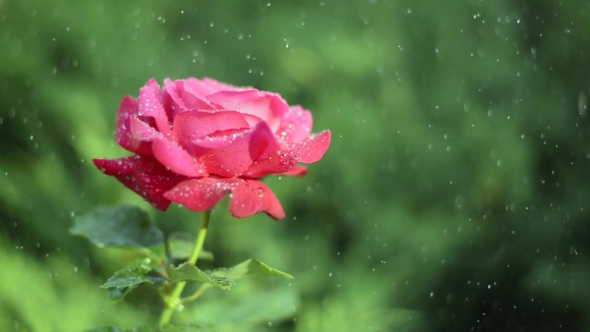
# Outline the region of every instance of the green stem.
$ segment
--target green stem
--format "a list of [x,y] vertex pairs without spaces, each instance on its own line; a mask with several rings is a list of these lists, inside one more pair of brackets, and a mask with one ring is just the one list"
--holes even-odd
[[[161,315],[159,325],[160,328],[169,322],[174,312],[180,303],[180,297],[183,290],[186,285],[185,281],[178,283],[168,298],[168,301],[166,301],[166,306]],[[196,264],[199,255],[203,247],[209,223],[211,211],[209,210],[203,213],[202,223],[197,238],[192,254],[187,262],[187,263],[192,264]]]
[[179,299],[181,304],[182,304],[193,301],[199,298],[205,290],[207,290],[212,285],[208,284],[203,284],[194,294],[188,297]]

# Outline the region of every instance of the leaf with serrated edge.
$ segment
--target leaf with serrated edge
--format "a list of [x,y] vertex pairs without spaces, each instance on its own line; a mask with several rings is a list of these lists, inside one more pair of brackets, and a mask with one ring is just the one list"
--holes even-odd
[[110,278],[109,278],[105,284],[100,287],[105,288],[124,288],[134,286],[143,283],[150,283],[158,285],[166,281],[166,277],[153,268],[154,263],[149,259],[143,259],[132,264],[125,268],[118,271]]
[[171,266],[168,270],[171,282],[187,281],[190,280],[195,281],[199,281],[219,287],[223,289],[229,289],[233,283],[231,279],[224,277],[217,276],[208,271],[202,271],[192,264],[185,263],[177,267]]
[[213,274],[220,277],[224,277],[229,278],[235,280],[246,276],[253,275],[278,276],[290,279],[294,279],[295,278],[291,275],[283,272],[270,267],[267,265],[257,260],[253,259],[250,259],[230,268],[222,268],[214,270]]
[[133,206],[124,205],[115,207],[104,207],[98,208],[87,214],[76,218],[73,226],[70,230],[70,233],[86,237],[94,244],[98,247],[153,247],[164,242],[164,236],[162,232],[151,219],[147,212]]

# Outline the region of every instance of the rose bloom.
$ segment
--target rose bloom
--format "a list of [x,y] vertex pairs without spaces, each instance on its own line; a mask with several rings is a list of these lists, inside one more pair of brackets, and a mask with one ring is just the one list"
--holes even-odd
[[228,194],[230,198],[230,211],[236,218],[245,218],[262,211],[276,219],[284,219],[285,212],[273,192],[259,180],[268,175],[303,176],[307,170],[297,163],[309,164],[319,161],[328,149],[331,137],[329,130],[311,136],[312,120],[311,113],[299,106],[289,106],[279,95],[250,88],[235,87],[206,78],[202,80],[190,78],[176,81],[166,79],[162,89],[153,78],[141,90],[137,101],[128,96],[123,99],[118,110],[116,136],[118,145],[135,154],[130,157],[111,160],[95,158],[94,163],[103,173],[114,177],[160,210],[166,210],[172,201],[198,212],[211,209]]

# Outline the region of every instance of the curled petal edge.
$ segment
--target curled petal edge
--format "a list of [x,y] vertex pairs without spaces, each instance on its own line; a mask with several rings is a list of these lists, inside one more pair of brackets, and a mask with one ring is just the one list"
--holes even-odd
[[203,212],[212,208],[228,194],[230,194],[230,211],[234,217],[242,219],[249,217],[257,213],[264,212],[276,220],[284,219],[285,215],[284,211],[280,203],[271,190],[259,181],[254,180],[232,179],[222,179],[209,177],[198,179],[190,179],[183,181],[163,194],[164,198],[184,206],[190,210],[197,212]]

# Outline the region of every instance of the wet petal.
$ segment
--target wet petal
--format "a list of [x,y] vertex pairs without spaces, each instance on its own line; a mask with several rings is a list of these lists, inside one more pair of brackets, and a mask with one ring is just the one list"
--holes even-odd
[[181,97],[178,91],[176,82],[169,79],[164,79],[164,90],[168,96],[171,100],[170,107],[168,114],[172,120],[177,114],[182,112],[186,112],[188,109]]
[[158,130],[164,134],[170,134],[170,123],[164,107],[164,94],[155,80],[151,79],[144,87],[140,89],[138,102],[139,106],[139,115],[145,117],[151,117],[155,120]]
[[260,178],[268,175],[285,173],[292,169],[296,164],[298,160],[298,154],[294,153],[293,150],[280,150],[266,158],[252,164],[244,173],[244,175],[254,178]]
[[196,140],[220,131],[225,131],[233,129],[247,129],[251,127],[246,120],[240,113],[233,111],[227,111],[215,113],[193,111],[178,114],[174,120],[173,129],[173,135],[180,143],[185,148],[190,149],[191,143]]
[[242,91],[221,91],[211,95],[207,96],[208,100],[229,110],[236,110],[240,112],[254,115],[262,119],[267,122],[272,132],[276,132],[280,125],[281,119],[289,110],[287,103],[277,94],[260,91],[253,89]]
[[152,147],[154,155],[159,162],[174,172],[189,177],[202,177],[208,175],[201,163],[176,143],[163,138],[161,138],[154,141]]
[[290,145],[304,141],[310,138],[312,126],[312,118],[311,113],[300,106],[293,106],[282,120],[281,124],[276,133],[279,137],[285,141]]
[[285,213],[282,206],[272,191],[266,186],[262,182],[254,180],[246,180],[247,184],[251,186],[254,192],[256,192],[260,200],[260,205],[259,212],[265,212],[270,216],[275,219],[280,220],[285,218]]
[[129,124],[131,134],[134,140],[138,140],[144,142],[151,142],[157,139],[162,137],[162,134],[152,127],[143,121],[134,116],[129,118],[128,122]]
[[127,95],[123,99],[120,104],[117,116],[117,126],[115,138],[118,144],[125,149],[131,152],[146,156],[152,156],[151,144],[134,138],[132,137],[130,125],[130,118],[138,116],[139,109],[136,101]]
[[189,179],[182,182],[164,194],[164,197],[172,201],[182,205],[193,211],[200,212],[212,209],[220,200],[224,198],[228,190],[227,184],[211,178],[204,178],[202,179]]
[[297,176],[301,177],[305,176],[308,170],[307,167],[301,166],[294,166],[289,170],[285,172],[277,174],[279,175],[290,176]]
[[94,159],[93,162],[104,174],[112,176],[116,178],[128,188],[138,194],[155,207],[165,211],[171,202],[162,195],[186,178],[169,171],[154,159],[137,156],[132,157],[122,158],[113,160],[101,159]]
[[258,178],[273,174],[296,175],[302,176],[306,173],[296,168],[293,172],[300,172],[294,174],[290,172],[298,162],[308,164],[316,162],[320,160],[328,149],[330,142],[330,131],[325,131],[316,135],[305,141],[297,144],[288,149],[279,150],[273,154],[266,158],[255,162],[243,174],[249,177]]
[[297,147],[299,158],[298,156],[298,161],[307,164],[314,163],[322,159],[323,156],[326,152],[329,147],[331,138],[331,134],[329,130],[327,130],[313,136],[309,140],[300,143]]
[[[172,83],[176,85],[178,93],[181,95],[181,91],[186,91],[193,95],[193,96],[205,101],[207,100],[206,96],[213,94],[220,91],[229,91],[236,90],[236,88],[232,86],[218,82],[214,80],[206,78],[200,80],[193,78],[189,78],[184,80],[177,80]],[[173,81],[167,80],[171,82]]]
[[240,88],[224,83],[219,82],[213,79],[207,78],[203,78],[203,80],[191,80],[190,84],[194,86],[191,87],[198,93],[205,96],[221,91],[230,91],[239,90],[244,88]]
[[233,90],[232,87],[224,85],[221,83],[208,79],[201,81],[194,78],[190,78],[185,80],[177,81],[177,86],[180,86],[180,94],[188,109],[216,109],[209,101],[206,96],[221,90]]
[[227,177],[232,177],[239,176],[251,166],[253,162],[262,156],[272,154],[279,149],[279,145],[267,124],[261,121],[255,128],[241,133],[223,136],[213,136],[193,142],[193,154],[198,157],[209,173]]
[[244,218],[249,217],[259,212],[261,205],[261,200],[256,191],[244,180],[240,179],[236,179],[236,181],[228,184],[230,191],[230,203],[229,207],[233,216],[237,218]]

